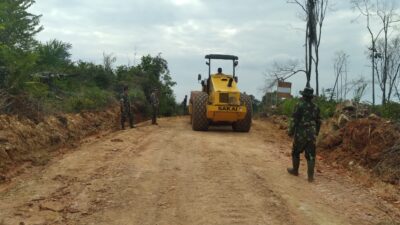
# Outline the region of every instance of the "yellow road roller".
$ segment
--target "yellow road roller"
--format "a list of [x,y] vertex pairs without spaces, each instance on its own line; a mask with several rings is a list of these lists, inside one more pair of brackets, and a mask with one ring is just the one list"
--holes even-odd
[[[251,98],[247,95],[240,92],[237,86],[238,78],[235,73],[239,57],[232,55],[210,54],[205,56],[207,67],[208,65],[208,78],[202,80],[200,73],[197,80],[201,83],[202,89],[201,91],[192,91],[190,96],[189,107],[190,121],[192,125],[192,129],[196,131],[206,131],[210,125],[231,125],[234,131],[241,132],[249,132],[252,124],[252,105]],[[220,67],[215,75],[211,73],[211,66],[214,60],[231,60],[233,65],[233,70],[232,74],[227,74],[223,73]]]

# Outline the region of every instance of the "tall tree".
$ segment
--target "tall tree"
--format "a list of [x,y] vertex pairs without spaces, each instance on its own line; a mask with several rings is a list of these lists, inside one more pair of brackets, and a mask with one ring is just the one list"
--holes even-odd
[[[358,10],[362,16],[366,18],[367,25],[367,29],[370,35],[371,45],[369,49],[371,51],[370,58],[371,56],[372,75],[373,105],[375,105],[375,92],[376,62],[375,62],[377,58],[381,58],[383,61],[383,68],[381,76],[382,104],[385,104],[387,100],[387,92],[388,66],[389,60],[388,49],[389,37],[391,32],[393,28],[396,23],[400,22],[400,18],[396,11],[397,11],[397,2],[390,0],[378,0],[374,1],[370,0],[352,0],[353,7]],[[383,33],[383,38],[384,46],[382,52],[378,52],[376,45],[378,40]],[[379,24],[379,27],[374,26],[374,24]]]
[[[379,85],[380,89],[381,89],[382,93],[385,93],[386,101],[390,101],[393,94],[395,85],[399,84],[400,78],[399,80],[400,68],[400,36],[391,39],[387,44],[384,38],[378,40],[377,45],[377,52],[386,52],[386,57],[381,57],[375,60],[375,71]],[[387,60],[384,59],[387,58]]]
[[334,60],[334,69],[335,75],[336,77],[334,86],[331,92],[330,100],[333,100],[333,97],[336,96],[337,101],[340,101],[344,99],[347,92],[347,70],[348,58],[349,56],[344,52],[341,51],[336,53],[336,56]]
[[317,42],[315,46],[315,68],[316,88],[316,95],[319,96],[319,68],[320,58],[319,51],[321,43],[322,37],[322,32],[323,26],[327,11],[329,3],[329,0],[320,0],[319,2],[317,1],[316,13],[317,27]]
[[72,47],[71,43],[67,43],[54,39],[43,44],[41,43],[37,46],[36,50],[38,57],[37,63],[40,69],[53,70],[58,71],[62,70],[71,63],[70,59],[71,55],[70,51]]
[[317,41],[316,23],[315,8],[316,0],[307,0],[307,27],[306,31],[307,37],[307,42],[308,51],[307,55],[308,55],[307,61],[308,65],[307,70],[307,86],[310,86],[311,75],[312,71],[313,57],[313,47],[315,48]]
[[106,71],[111,72],[113,72],[113,67],[115,63],[117,60],[117,59],[112,53],[108,54],[104,52],[103,53],[103,65]]
[[149,101],[152,89],[157,88],[160,92],[159,101],[160,99],[160,114],[169,116],[174,113],[176,104],[175,99],[172,88],[177,83],[173,81],[169,70],[167,61],[159,53],[156,57],[149,56],[143,56],[141,62],[137,67],[140,68],[142,75],[142,87]]
[[23,76],[30,67],[34,66],[35,58],[31,53],[31,51],[37,44],[33,36],[43,29],[39,24],[40,15],[34,15],[28,12],[28,8],[32,6],[35,2],[34,0],[2,0],[0,3],[0,87],[5,88],[14,87],[16,83],[20,83],[20,76]]
[[[319,51],[321,43],[322,37],[322,30],[328,7],[329,3],[329,0],[289,0],[286,2],[297,4],[302,9],[305,14],[306,28],[305,51],[305,61],[306,63],[305,68],[307,79],[307,86],[311,86],[310,85],[311,76],[313,68],[313,64],[315,65],[314,70],[315,70],[316,94],[319,95],[319,70],[320,56]],[[315,57],[313,56],[315,53]]]
[[387,85],[389,77],[389,63],[390,63],[389,44],[390,32],[392,31],[394,24],[400,22],[400,16],[396,13],[397,9],[397,4],[393,1],[389,2],[384,0],[383,2],[377,5],[378,11],[377,9],[377,14],[381,23],[383,30],[383,40],[384,44],[383,57],[384,64],[382,78],[382,85],[383,83],[382,92],[382,104],[385,104],[387,101]]
[[289,60],[289,61],[282,62],[278,62],[276,61],[271,65],[271,69],[265,74],[266,78],[266,83],[265,87],[263,91],[266,92],[271,92],[272,90],[276,85],[278,81],[284,81],[297,74],[298,73],[306,73],[305,69],[301,69],[298,61]]
[[28,10],[35,2],[35,0],[3,0],[0,4],[0,46],[11,48],[25,50],[31,50],[36,43],[34,36],[43,29],[39,24],[41,15],[34,15],[28,12]]

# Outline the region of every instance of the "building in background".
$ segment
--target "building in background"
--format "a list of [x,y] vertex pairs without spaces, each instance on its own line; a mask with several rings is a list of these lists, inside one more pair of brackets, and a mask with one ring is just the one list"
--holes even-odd
[[276,83],[275,90],[269,91],[271,92],[266,92],[262,100],[264,106],[268,109],[275,109],[280,101],[285,99],[289,99],[293,98],[292,94],[291,93],[292,87],[292,83],[283,81],[279,81],[277,82]]
[[277,86],[277,97],[280,101],[280,99],[286,99],[294,97],[291,94],[292,83],[288,82],[280,81],[278,81]]

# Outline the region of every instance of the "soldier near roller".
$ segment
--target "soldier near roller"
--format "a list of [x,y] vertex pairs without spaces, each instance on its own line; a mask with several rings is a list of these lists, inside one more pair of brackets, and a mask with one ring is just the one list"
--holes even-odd
[[120,100],[121,121],[121,128],[124,129],[125,129],[125,122],[127,118],[129,119],[129,123],[131,128],[134,128],[134,118],[131,106],[131,102],[128,93],[128,87],[126,86],[124,86],[123,91],[123,93]]
[[151,94],[150,97],[150,103],[152,107],[152,124],[154,125],[158,125],[157,120],[158,113],[159,109],[159,102],[158,93],[158,89],[154,89]]
[[183,115],[187,115],[187,95],[185,95],[183,102],[182,100],[182,105]]
[[316,139],[319,133],[320,127],[321,126],[320,111],[318,107],[312,102],[314,90],[310,87],[306,87],[302,92],[301,90],[302,97],[300,101],[297,105],[294,112],[289,128],[288,132],[289,136],[294,137],[292,152],[292,159],[293,167],[286,170],[292,175],[298,176],[299,172],[300,158],[300,154],[305,151],[305,157],[307,161],[307,167],[308,181],[313,183],[314,179],[314,172],[316,152]]

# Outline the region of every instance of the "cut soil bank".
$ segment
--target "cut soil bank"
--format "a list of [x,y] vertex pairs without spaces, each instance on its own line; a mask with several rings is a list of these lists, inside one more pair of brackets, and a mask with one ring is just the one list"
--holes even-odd
[[[370,116],[372,117],[359,119],[347,122],[342,128],[338,128],[337,117],[324,121],[318,140],[318,155],[322,157],[325,161],[336,165],[340,165],[346,168],[359,165],[366,169],[381,180],[388,183],[395,184],[400,184],[400,126],[393,122],[374,116]],[[282,130],[287,129],[288,118],[284,116],[273,116],[269,119]]]
[[398,162],[400,161],[400,146],[398,141],[400,136],[399,126],[389,121],[376,117],[371,117],[348,122],[342,129],[335,129],[330,120],[325,123],[319,138],[319,142],[318,146],[320,150],[319,153],[325,158],[340,165],[360,165],[373,171],[381,180],[394,184],[400,184],[400,166]]
[[[118,129],[119,125],[119,107],[113,107],[113,109],[99,112],[84,112],[77,114],[69,114],[53,116],[49,116],[42,121],[38,123],[26,118],[21,119],[16,116],[0,115],[0,183],[5,180],[11,174],[8,174],[12,169],[24,163],[30,163],[34,165],[43,165],[50,159],[51,153],[65,147],[75,147],[76,143],[83,138],[103,132],[112,131]],[[136,122],[144,120],[139,114],[135,118]]]

